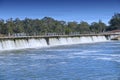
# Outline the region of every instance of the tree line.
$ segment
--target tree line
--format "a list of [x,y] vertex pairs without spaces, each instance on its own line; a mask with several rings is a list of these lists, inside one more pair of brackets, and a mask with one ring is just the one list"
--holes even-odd
[[79,23],[74,21],[72,22],[59,21],[54,19],[50,17],[45,17],[42,19],[34,19],[26,18],[23,20],[18,19],[20,18],[13,19],[11,18],[7,20],[0,19],[0,34],[1,36],[5,36],[6,34],[6,36],[20,33],[27,35],[39,35],[51,33],[62,34],[75,34],[73,33],[80,34],[85,34],[96,33],[100,33],[108,31],[120,29],[120,13],[117,13],[113,15],[109,22],[109,26],[108,26],[103,22],[100,20],[98,22],[94,22],[90,24],[86,23],[88,22],[82,21]]

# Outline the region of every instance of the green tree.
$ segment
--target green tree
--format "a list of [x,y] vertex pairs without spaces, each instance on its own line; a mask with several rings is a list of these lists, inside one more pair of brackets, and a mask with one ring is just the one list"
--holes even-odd
[[24,25],[23,26],[24,30],[27,35],[32,35],[33,33],[32,34],[33,31],[32,26],[33,22],[32,24],[32,19],[27,18],[26,17],[24,21],[23,19],[23,23]]
[[113,15],[109,22],[110,26],[109,25],[108,30],[111,30],[120,29],[120,13],[116,13],[115,15],[114,13],[114,17]]
[[14,33],[23,33],[24,32],[23,23],[19,18],[17,18],[14,20],[14,24],[15,26],[13,30],[14,30]]
[[4,25],[4,20],[2,19],[0,19],[0,34],[3,34],[5,32],[3,31]]
[[99,26],[99,32],[105,32],[106,28],[106,24],[104,23],[103,23],[100,19],[98,23],[99,24],[98,28]]
[[94,22],[90,25],[92,26],[90,27],[92,32],[95,33],[100,33],[105,31],[106,30],[106,26],[105,23],[103,23],[100,19],[99,22]]
[[78,25],[77,22],[73,21],[75,22],[68,22],[68,28],[70,28],[66,30],[71,32],[68,33],[72,33],[76,32],[76,29]]
[[82,23],[81,21],[79,25],[78,23],[78,26],[76,30],[81,33],[90,33],[90,25],[86,22],[82,21]]
[[12,18],[11,18],[7,20],[5,26],[6,24],[7,29],[6,30],[8,35],[10,35],[14,34],[13,27],[14,29],[14,23]]

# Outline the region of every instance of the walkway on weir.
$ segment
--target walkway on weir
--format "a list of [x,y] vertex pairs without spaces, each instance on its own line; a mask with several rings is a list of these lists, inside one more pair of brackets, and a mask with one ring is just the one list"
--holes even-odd
[[[117,37],[120,37],[120,33],[99,33],[99,34],[69,34],[69,35],[58,35],[57,33],[56,35],[37,35],[37,36],[5,36],[5,37],[0,37],[0,39],[24,39],[24,38],[56,38],[56,37],[81,37],[81,36],[110,36],[110,35],[116,35],[117,37],[116,37],[117,38]],[[118,35],[118,36],[117,36]]]

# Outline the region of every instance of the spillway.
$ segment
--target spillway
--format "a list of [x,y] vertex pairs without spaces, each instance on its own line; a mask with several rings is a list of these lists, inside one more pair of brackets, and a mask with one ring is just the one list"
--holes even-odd
[[73,36],[71,37],[55,37],[41,38],[30,38],[26,39],[28,38],[16,39],[17,38],[13,39],[8,38],[10,39],[0,39],[0,50],[10,50],[19,49],[34,48],[40,48],[52,46],[65,45],[78,44],[89,43],[102,42],[107,41],[110,39],[105,36],[77,36],[73,37]]

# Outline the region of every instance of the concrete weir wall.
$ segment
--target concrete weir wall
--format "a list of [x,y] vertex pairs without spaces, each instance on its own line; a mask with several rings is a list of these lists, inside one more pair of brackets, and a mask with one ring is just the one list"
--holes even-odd
[[79,44],[85,43],[89,43],[102,42],[110,40],[113,36],[107,35],[86,35],[82,36],[76,35],[77,36],[73,35],[71,36],[44,36],[38,37],[40,36],[33,37],[29,36],[31,37],[12,37],[0,38],[0,50],[12,50],[19,49],[34,48],[40,48],[53,46],[64,45]]

